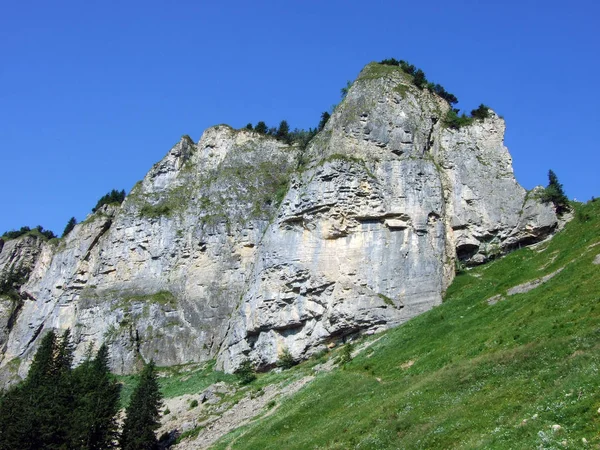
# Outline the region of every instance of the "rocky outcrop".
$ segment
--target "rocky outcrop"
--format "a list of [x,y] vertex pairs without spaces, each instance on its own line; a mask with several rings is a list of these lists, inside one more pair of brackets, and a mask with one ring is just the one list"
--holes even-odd
[[558,224],[552,207],[539,202],[536,192],[528,193],[514,180],[509,153],[503,144],[504,121],[496,115],[458,130],[447,128],[442,121],[449,106],[443,99],[415,87],[399,68],[370,64],[362,72],[325,127],[304,150],[249,131],[220,126],[207,130],[197,144],[185,136],[134,188],[121,206],[109,206],[95,213],[57,243],[44,245],[22,293],[27,299],[7,337],[2,364],[3,370],[21,360],[21,376],[43,329],[71,327],[80,357],[89,342],[111,341],[113,368],[120,373],[134,370],[139,359],[154,359],[160,366],[216,358],[219,367],[231,372],[247,357],[263,368],[272,367],[284,350],[299,359],[353,333],[370,332],[396,325],[438,304],[453,277],[456,258],[467,264],[479,264],[504,251],[545,238]]

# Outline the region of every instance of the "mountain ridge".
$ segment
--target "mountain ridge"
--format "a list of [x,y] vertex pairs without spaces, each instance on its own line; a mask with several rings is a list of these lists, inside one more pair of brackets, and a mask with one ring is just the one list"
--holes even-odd
[[[284,350],[298,361],[351,334],[373,332],[398,324],[438,304],[454,275],[456,261],[477,265],[505,251],[546,238],[559,224],[551,206],[530,195],[515,182],[508,150],[503,146],[504,121],[494,113],[459,129],[445,127],[443,119],[450,105],[432,92],[418,88],[402,70],[373,63],[365,67],[321,132],[303,149],[251,131],[218,126],[207,129],[197,144],[186,136],[138,183],[120,206],[104,206],[57,243],[36,244],[39,252],[16,306],[4,298],[1,371],[4,380],[24,375],[39,336],[45,328],[72,328],[78,358],[89,342],[111,342],[113,370],[119,373],[133,372],[141,359],[155,359],[160,366],[217,359],[217,366],[231,373],[246,358],[263,370],[273,367]],[[19,257],[5,259],[2,269],[18,266]],[[0,253],[0,259],[11,253],[9,240]]]

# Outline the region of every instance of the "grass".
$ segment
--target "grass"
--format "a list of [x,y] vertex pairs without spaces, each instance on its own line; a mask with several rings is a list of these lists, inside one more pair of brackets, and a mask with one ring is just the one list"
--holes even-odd
[[[202,364],[190,364],[175,366],[158,368],[160,390],[164,398],[171,398],[181,396],[187,394],[196,394],[200,393],[209,386],[215,383],[222,381],[231,383],[235,381],[235,377],[219,371],[214,371],[214,361]],[[121,395],[121,406],[124,407],[128,404],[132,393],[139,379],[139,375],[124,375],[117,377],[122,386]]]
[[[396,448],[412,449],[561,448],[564,440],[570,448],[581,448],[584,437],[592,449],[600,445],[600,267],[591,263],[600,251],[600,246],[590,247],[600,241],[600,201],[577,206],[576,218],[560,234],[537,248],[525,248],[457,276],[442,305],[388,332],[341,369],[318,375],[315,380],[291,398],[283,400],[275,412],[224,437],[214,448],[254,449],[273,448],[299,449]],[[487,299],[516,285],[548,274],[562,267],[562,271],[549,281],[526,293],[508,297],[493,305],[488,305]],[[275,382],[307,371],[304,363],[291,370],[259,378],[256,383]],[[556,423],[563,427],[557,433],[550,428]]]

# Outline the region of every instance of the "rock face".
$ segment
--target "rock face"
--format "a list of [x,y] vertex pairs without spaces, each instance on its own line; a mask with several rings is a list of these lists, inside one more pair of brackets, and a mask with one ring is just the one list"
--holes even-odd
[[[108,206],[92,215],[58,243],[46,243],[35,255],[35,266],[21,291],[23,304],[11,329],[4,327],[2,370],[6,380],[9,370],[24,375],[38,339],[45,329],[71,327],[80,358],[89,342],[111,341],[113,369],[122,373],[134,371],[138,360],[153,358],[160,366],[217,358],[218,367],[231,372],[247,357],[260,367],[271,368],[285,349],[299,360],[349,334],[374,331],[396,325],[440,303],[442,295],[452,279],[457,258],[466,264],[479,264],[504,251],[542,239],[554,230],[558,222],[551,206],[540,203],[535,192],[527,193],[514,179],[510,156],[503,144],[504,121],[492,112],[489,118],[454,131],[442,123],[449,104],[433,94],[415,87],[409,76],[394,67],[371,64],[365,68],[323,129],[304,150],[249,131],[220,126],[208,129],[197,144],[184,136],[132,191],[121,206]],[[10,240],[0,252],[0,264],[10,264],[16,259],[6,253]]]

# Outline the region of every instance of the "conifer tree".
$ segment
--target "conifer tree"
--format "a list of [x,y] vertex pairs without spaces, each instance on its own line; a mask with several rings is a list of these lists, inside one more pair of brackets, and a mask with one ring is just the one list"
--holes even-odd
[[68,222],[63,232],[62,237],[64,237],[70,233],[73,229],[77,223],[77,221],[75,217],[72,217]]
[[73,388],[75,396],[75,404],[72,414],[72,424],[70,440],[70,448],[81,448],[97,450],[114,448],[116,439],[118,436],[116,418],[119,407],[120,386],[109,371],[108,355],[108,347],[103,343],[93,360],[91,357],[91,348],[85,361],[73,371]]
[[318,131],[322,131],[330,117],[330,114],[326,111],[322,113],[320,122],[319,123],[318,127]]
[[546,187],[542,197],[542,200],[546,202],[552,202],[556,209],[556,214],[561,215],[570,210],[569,202],[562,185],[558,180],[558,178],[555,173],[550,169],[548,173],[549,183],[547,187]]
[[282,120],[276,132],[276,136],[277,138],[285,141],[285,142],[290,143],[289,129],[289,125],[286,120]]
[[10,391],[3,399],[0,405],[0,449],[62,449],[66,447],[70,425],[69,414],[73,406],[73,398],[70,385],[71,366],[73,355],[73,349],[70,339],[70,331],[66,330],[59,340],[54,331],[50,331],[43,337],[27,377],[23,383]]
[[159,420],[162,403],[162,396],[159,390],[154,362],[152,360],[142,371],[139,382],[132,395],[130,403],[126,410],[126,418],[124,423],[120,441],[121,450],[150,450],[156,448],[157,442],[155,431],[160,425]]
[[265,122],[263,121],[259,121],[253,130],[261,134],[267,134],[268,130],[268,128]]

